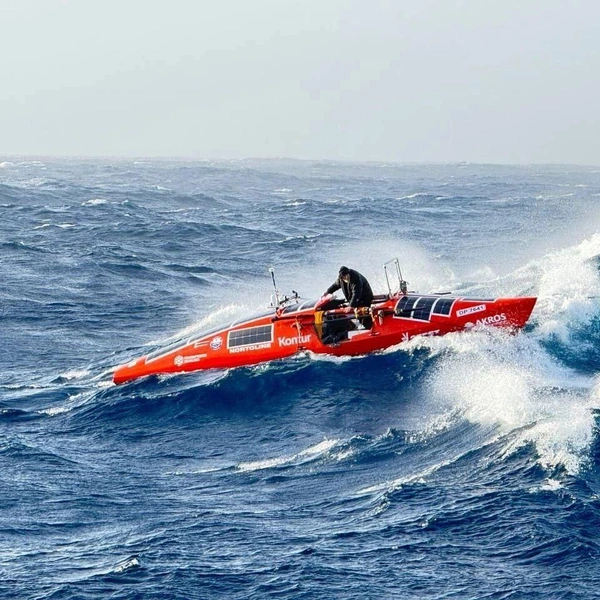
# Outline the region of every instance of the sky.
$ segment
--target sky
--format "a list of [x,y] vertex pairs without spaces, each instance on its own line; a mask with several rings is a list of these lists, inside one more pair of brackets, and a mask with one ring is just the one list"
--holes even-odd
[[600,165],[600,0],[168,0],[0,0],[0,155],[154,157],[224,159],[287,157],[305,159],[402,162],[564,163]]

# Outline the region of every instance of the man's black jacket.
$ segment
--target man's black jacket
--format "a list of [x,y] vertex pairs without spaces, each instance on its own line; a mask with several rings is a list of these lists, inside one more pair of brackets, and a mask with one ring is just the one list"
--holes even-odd
[[349,269],[350,279],[349,283],[344,282],[340,276],[326,291],[327,294],[331,294],[340,289],[341,289],[346,299],[351,307],[359,307],[370,306],[373,300],[373,293],[369,283],[363,275],[353,269]]

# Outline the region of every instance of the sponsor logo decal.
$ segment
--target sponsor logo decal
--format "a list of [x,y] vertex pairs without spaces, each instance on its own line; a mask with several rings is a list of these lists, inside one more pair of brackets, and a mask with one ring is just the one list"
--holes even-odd
[[483,304],[471,307],[462,309],[457,311],[457,316],[460,317],[479,312],[487,310],[486,309],[486,305],[484,304]]
[[191,355],[185,357],[181,355],[177,355],[174,359],[174,364],[177,366],[182,366],[182,365],[199,361],[207,356],[206,354],[197,354],[195,355]]
[[401,342],[407,342],[411,339],[418,336],[419,335],[422,337],[430,337],[439,335],[440,331],[441,330],[433,330],[431,331],[425,332],[421,334],[417,334],[417,336],[412,336],[407,332],[403,332],[402,335]]
[[271,348],[271,342],[264,342],[266,343],[249,344],[249,345],[233,347],[229,348],[229,353],[238,353],[258,350],[267,349]]
[[213,350],[217,350],[221,348],[223,343],[223,340],[221,336],[216,336],[211,340],[210,344],[210,348]]
[[500,314],[490,316],[477,320],[476,325],[493,325],[505,322],[507,319],[505,312]]
[[298,335],[300,336],[278,338],[279,347],[286,347],[294,345],[299,345],[307,343],[311,340],[311,334],[305,335]]

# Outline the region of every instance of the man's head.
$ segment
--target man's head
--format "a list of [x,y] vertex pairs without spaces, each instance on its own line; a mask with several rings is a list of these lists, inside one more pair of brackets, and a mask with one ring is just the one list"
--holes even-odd
[[346,282],[350,281],[350,273],[349,269],[345,266],[342,266],[339,270],[339,277]]

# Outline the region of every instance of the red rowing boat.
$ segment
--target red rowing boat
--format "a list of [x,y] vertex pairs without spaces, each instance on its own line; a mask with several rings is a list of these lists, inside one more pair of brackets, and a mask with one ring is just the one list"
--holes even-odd
[[290,298],[280,296],[276,288],[276,302],[267,312],[205,332],[129,362],[116,368],[112,380],[117,384],[151,375],[240,367],[289,357],[302,351],[339,356],[351,356],[372,353],[407,341],[418,335],[440,335],[476,327],[500,327],[515,330],[522,328],[529,318],[536,302],[536,297],[521,297],[486,299],[465,297],[447,294],[420,294],[407,291],[396,259],[399,284],[399,291],[392,291],[388,282],[388,293],[375,296],[371,307],[363,309],[350,309],[344,301],[331,296],[316,300],[304,300],[295,295]]

